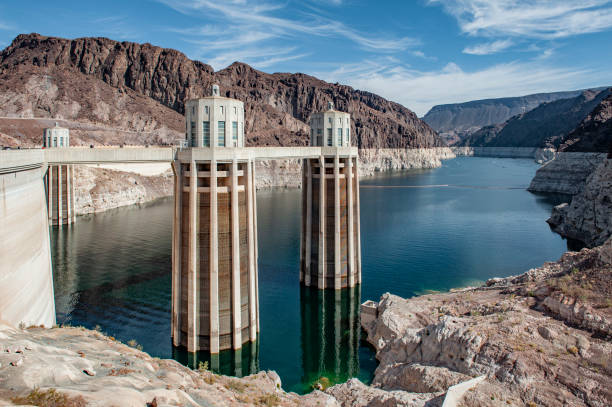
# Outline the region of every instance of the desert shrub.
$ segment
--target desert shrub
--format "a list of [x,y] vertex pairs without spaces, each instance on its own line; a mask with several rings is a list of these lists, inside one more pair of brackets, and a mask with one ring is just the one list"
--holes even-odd
[[225,387],[230,390],[240,393],[244,392],[248,386],[248,385],[238,380],[230,380],[229,382],[225,384]]
[[20,405],[32,405],[40,407],[84,407],[87,405],[85,400],[82,396],[70,397],[66,394],[58,392],[57,390],[53,388],[42,391],[37,388],[30,392],[26,397],[15,397],[10,400],[15,404]]
[[136,340],[132,339],[127,342],[128,347],[129,346],[135,348],[141,351],[143,350],[143,349],[142,345],[138,344],[138,343]]
[[266,393],[266,394],[258,397],[257,400],[257,404],[269,407],[274,407],[280,405],[280,401],[281,401],[277,394],[271,393]]

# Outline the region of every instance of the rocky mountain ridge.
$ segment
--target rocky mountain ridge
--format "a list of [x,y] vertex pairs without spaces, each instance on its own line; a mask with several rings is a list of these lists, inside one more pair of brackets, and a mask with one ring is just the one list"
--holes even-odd
[[[537,107],[543,103],[552,102],[556,100],[577,97],[583,90],[561,92],[542,93],[516,97],[477,100],[461,103],[438,105],[434,106],[423,118],[429,125],[448,139],[456,141],[483,127],[503,123],[511,117],[516,115],[525,113]],[[596,88],[601,90],[604,88]]]
[[600,102],[591,113],[585,117],[578,127],[561,140],[560,151],[573,152],[581,151],[592,152],[607,152],[612,155],[612,89],[608,89],[609,93],[607,97]]
[[[433,130],[407,108],[376,95],[339,84],[331,84],[305,74],[264,73],[238,61],[217,73],[209,65],[189,59],[178,51],[145,44],[118,42],[104,38],[80,38],[72,40],[30,34],[18,36],[0,55],[0,94],[10,94],[0,108],[0,116],[51,117],[98,123],[115,122],[116,127],[142,132],[145,123],[154,129],[166,128],[173,134],[166,139],[171,142],[181,138],[185,126],[180,120],[185,100],[209,94],[212,83],[220,84],[222,95],[245,101],[247,145],[303,145],[307,143],[308,129],[307,123],[311,113],[323,110],[331,100],[338,109],[352,113],[353,143],[362,148],[430,148],[444,145]],[[127,118],[135,114],[144,118],[135,124]],[[115,99],[126,100],[120,104]],[[86,91],[93,86],[94,92]]]
[[[457,144],[464,146],[493,147],[537,147],[544,148],[548,147],[557,148],[568,135],[582,123],[585,118],[605,100],[611,93],[610,88],[599,91],[586,90],[574,98],[556,100],[548,103],[544,103],[528,112],[514,116],[503,123],[484,127],[466,137]],[[591,151],[589,150],[577,150],[581,151]]]

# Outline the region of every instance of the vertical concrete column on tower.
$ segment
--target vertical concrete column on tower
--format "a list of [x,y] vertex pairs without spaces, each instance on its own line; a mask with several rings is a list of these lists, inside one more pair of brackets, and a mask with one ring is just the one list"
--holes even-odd
[[188,230],[188,281],[187,285],[188,295],[187,301],[188,315],[187,348],[189,352],[194,352],[198,350],[199,346],[199,319],[198,310],[200,303],[200,291],[198,271],[199,271],[198,256],[199,254],[197,236],[199,208],[197,206],[198,202],[197,179],[198,174],[196,162],[192,160],[189,166],[189,192],[188,209],[189,213]]
[[341,267],[341,235],[340,212],[340,160],[337,153],[333,160],[334,192],[334,284],[334,288],[341,287],[341,276],[342,272]]
[[76,214],[75,208],[74,165],[70,164],[64,164],[62,165],[49,165],[45,179],[47,194],[47,203],[49,223],[52,225],[72,224],[75,220]]
[[329,288],[339,289],[354,286],[360,282],[361,267],[359,245],[358,189],[357,164],[356,158],[350,154],[350,150],[340,148],[332,155],[306,160],[304,168],[303,207],[303,223],[302,244],[301,281],[304,285],[313,285],[320,289]]
[[175,179],[181,192],[175,202],[175,212],[173,232],[173,280],[172,298],[173,309],[172,326],[173,344],[178,347],[186,347],[189,352],[208,351],[213,354],[229,349],[240,349],[244,343],[257,340],[259,317],[257,290],[256,210],[253,163],[247,159],[218,160],[214,158],[203,160],[192,157],[195,152],[188,150],[181,153],[175,163]]
[[209,195],[210,201],[209,252],[209,264],[210,268],[209,283],[209,345],[208,350],[212,353],[219,353],[220,349],[219,338],[219,327],[220,323],[219,316],[219,254],[218,240],[219,236],[218,211],[218,182],[217,175],[218,165],[214,158],[210,162]]
[[[354,180],[353,171],[353,158],[350,154],[347,160],[347,167],[345,172],[347,179],[348,216],[348,246],[349,270],[355,270],[355,242],[354,213],[353,178]],[[355,273],[349,273],[348,278],[349,279],[348,283],[349,287],[355,286]]]
[[[63,199],[62,192],[66,191],[64,184],[64,177],[62,177],[62,166],[58,166],[58,195],[57,193],[58,201],[58,224],[63,224],[64,206],[65,200]],[[66,172],[63,173],[66,175]]]
[[76,184],[75,179],[76,181],[75,168],[75,164],[71,165],[71,187],[72,217],[72,223],[76,222]]
[[254,164],[250,159],[247,163],[247,180],[246,184],[247,204],[248,228],[248,258],[249,304],[249,337],[250,341],[256,341],[258,329],[257,323],[258,323],[257,297],[256,274],[257,264],[255,260],[256,252],[256,248],[255,235],[256,231],[254,217],[256,193],[255,185],[253,182],[253,174]]
[[181,166],[179,161],[172,161],[172,168],[174,175],[174,200],[173,223],[172,246],[172,293],[171,316],[171,334],[174,346],[180,346],[181,340],[181,331],[179,323],[180,311],[181,285],[180,281],[181,269],[181,215],[182,181]]
[[324,156],[319,157],[319,194],[318,199],[319,209],[318,248],[319,246],[318,255],[317,274],[318,288],[325,289],[326,269],[326,204],[325,195],[326,197],[326,165]]
[[258,275],[258,246],[257,223],[257,210],[256,187],[256,172],[254,163],[251,164],[252,170],[251,177],[249,185],[252,192],[253,200],[253,218],[252,222],[254,226],[254,255],[255,259],[254,266],[255,294],[256,321],[257,327],[257,332],[260,332],[259,305]]
[[300,280],[304,285],[309,286],[311,285],[311,261],[312,233],[312,165],[311,160],[306,159],[303,163],[304,172],[303,183],[303,207],[302,226],[302,237],[301,241],[302,245],[302,258],[301,265]]
[[354,226],[356,230],[355,238],[356,246],[355,267],[357,271],[356,276],[357,280],[356,283],[360,285],[362,281],[361,266],[361,255],[360,220],[360,201],[359,182],[359,178],[358,157],[355,157],[354,174],[354,186],[355,194],[354,198],[356,202],[354,208],[355,213]]
[[241,278],[240,245],[240,228],[238,178],[238,163],[234,158],[231,168],[231,233],[232,263],[231,282],[232,298],[233,348],[238,349],[242,347],[241,322],[241,286],[240,282]]

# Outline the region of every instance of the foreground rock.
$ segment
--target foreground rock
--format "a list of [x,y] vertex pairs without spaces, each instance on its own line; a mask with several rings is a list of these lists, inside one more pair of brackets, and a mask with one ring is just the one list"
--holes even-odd
[[605,159],[587,179],[586,183],[581,192],[573,197],[570,204],[564,203],[553,208],[552,214],[548,221],[554,231],[566,237],[580,241],[589,247],[600,245],[612,235],[612,159]]
[[78,407],[83,406],[253,406],[335,406],[339,404],[332,397],[316,391],[304,397],[282,391],[279,376],[273,372],[263,372],[240,379],[216,375],[206,371],[193,371],[173,360],[162,360],[118,342],[97,332],[78,328],[32,328],[25,330],[17,330],[0,324],[0,405],[18,405],[31,404],[44,398],[60,401],[64,404],[46,404]]
[[598,248],[566,253],[558,262],[550,263],[519,276],[489,280],[486,286],[406,299],[388,294],[383,295],[379,303],[369,302],[362,305],[362,325],[375,349],[380,364],[376,371],[372,388],[349,382],[329,390],[346,407],[358,400],[364,406],[402,405],[407,406],[441,405],[441,397],[449,386],[483,374],[486,379],[459,396],[458,406],[494,406],[501,405],[524,406],[612,406],[612,245],[612,238]]

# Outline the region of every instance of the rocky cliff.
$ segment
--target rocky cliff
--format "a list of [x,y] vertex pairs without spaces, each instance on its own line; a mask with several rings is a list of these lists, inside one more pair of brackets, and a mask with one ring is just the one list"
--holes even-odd
[[484,127],[463,139],[458,145],[471,146],[498,147],[558,147],[564,137],[570,133],[605,99],[610,96],[610,88],[599,91],[588,90],[573,98],[556,100],[548,103],[544,103],[530,111],[512,117],[503,123]]
[[462,103],[439,105],[433,107],[423,118],[430,126],[450,139],[456,142],[482,127],[503,123],[513,116],[525,113],[544,103],[552,102],[556,100],[572,98],[579,96],[582,90],[565,92],[543,93],[518,97],[478,100]]
[[528,188],[529,192],[552,193],[561,194],[570,196],[579,193],[583,188],[587,178],[605,158],[607,154],[601,153],[561,152],[556,154],[556,158],[548,162],[538,169]]
[[564,203],[553,208],[552,214],[548,222],[554,231],[565,237],[580,241],[590,248],[603,244],[612,234],[612,159],[604,159],[588,177],[581,191],[571,199],[571,203]]
[[[405,299],[388,294],[383,295],[379,302],[367,302],[362,305],[361,323],[380,363],[376,371],[372,386],[365,386],[355,379],[328,390],[346,406],[438,406],[450,386],[456,385],[455,402],[457,406],[608,406],[612,404],[612,343],[609,338],[612,333],[612,310],[610,302],[612,291],[612,238],[606,244],[598,248],[566,253],[558,262],[548,263],[519,276],[489,280],[485,286]],[[460,383],[475,377],[480,378],[461,388]]]
[[[559,148],[560,151],[607,152],[612,153],[612,94],[609,94],[606,98],[602,100],[594,110],[583,120],[579,126],[566,136],[563,139]],[[612,88],[607,91],[612,93]]]
[[[307,141],[308,129],[307,124],[311,113],[325,109],[327,101],[333,101],[338,109],[351,113],[353,142],[361,148],[425,148],[442,146],[441,142],[434,131],[407,108],[376,95],[339,84],[330,84],[308,75],[281,73],[270,74],[258,71],[243,63],[236,63],[216,73],[209,65],[189,59],[178,51],[145,44],[113,41],[105,38],[82,38],[71,40],[31,34],[18,36],[0,55],[0,89],[9,103],[0,105],[0,116],[41,117],[55,117],[95,123],[115,123],[115,127],[138,131],[168,127],[176,140],[185,129],[181,117],[186,99],[208,95],[211,84],[219,82],[223,95],[245,101],[247,144],[252,145],[304,145]],[[128,120],[134,113],[138,119]]]

